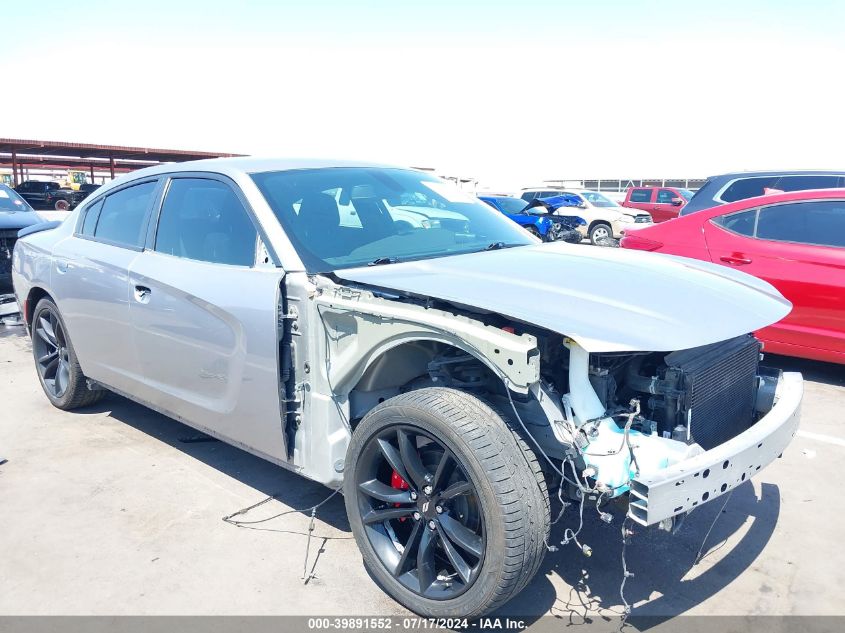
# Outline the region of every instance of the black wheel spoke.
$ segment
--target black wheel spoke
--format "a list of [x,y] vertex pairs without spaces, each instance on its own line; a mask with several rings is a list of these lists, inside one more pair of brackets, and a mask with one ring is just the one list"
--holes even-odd
[[63,395],[67,388],[69,383],[69,366],[65,360],[60,360],[56,372],[55,384],[56,386],[56,395],[60,397]]
[[361,518],[365,524],[380,523],[388,520],[410,516],[414,511],[414,507],[401,507],[397,508],[388,508],[370,511]]
[[397,565],[393,573],[394,576],[400,576],[408,571],[417,554],[417,550],[424,528],[424,523],[417,521],[414,526]]
[[464,583],[469,583],[471,572],[471,567],[461,555],[449,539],[445,533],[441,528],[438,532],[442,546],[450,562]]
[[409,491],[394,488],[375,479],[370,480],[359,484],[359,489],[369,496],[384,502],[405,504],[412,503]]
[[436,543],[433,531],[423,526],[420,542],[417,553],[417,577],[419,581],[420,589],[420,593],[425,594],[432,584],[436,579],[435,545]]
[[446,535],[455,545],[479,558],[482,556],[483,549],[481,537],[447,514],[440,515],[440,523]]
[[57,352],[50,362],[44,367],[42,376],[46,379],[50,379],[54,378],[58,368],[60,360]]
[[440,489],[443,485],[449,481],[456,467],[456,462],[448,450],[444,450],[433,479],[432,485],[435,490]]
[[397,433],[399,448],[403,464],[407,473],[409,474],[412,480],[407,483],[413,483],[416,487],[421,489],[429,483],[431,476],[426,469],[421,460],[415,440],[416,438],[399,428]]
[[44,364],[51,361],[58,356],[58,348],[48,352],[42,356],[39,357],[37,362],[41,365],[46,365]]
[[[358,519],[373,551],[391,578],[412,593],[432,599],[445,600],[454,598],[469,590],[479,576],[486,552],[485,521],[478,493],[471,483],[461,457],[430,431],[412,424],[390,423],[366,440],[356,461],[353,477]],[[409,487],[399,484],[400,477]]]
[[473,491],[470,483],[466,481],[460,481],[451,485],[439,495],[441,500],[448,500],[458,496],[467,494]]
[[54,348],[58,347],[54,339],[51,339],[50,334],[47,330],[43,325],[43,318],[40,320],[41,326],[36,328],[36,332],[39,337],[46,343],[50,346]]
[[381,451],[391,468],[398,473],[401,478],[407,483],[412,483],[410,477],[406,471],[402,462],[402,458],[399,452],[388,440],[381,438],[377,440]]

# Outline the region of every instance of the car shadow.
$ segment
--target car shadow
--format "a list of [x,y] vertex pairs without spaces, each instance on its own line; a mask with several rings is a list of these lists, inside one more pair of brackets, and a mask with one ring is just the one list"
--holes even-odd
[[[750,567],[772,537],[780,511],[780,494],[777,485],[762,483],[759,497],[750,481],[735,489],[726,504],[723,497],[696,509],[673,534],[653,528],[633,527],[634,533],[624,550],[627,570],[633,573],[624,586],[624,598],[633,607],[628,623],[642,630],[684,613],[716,594]],[[623,614],[621,590],[623,576],[622,509],[612,511],[614,521],[608,524],[599,519],[595,506],[587,503],[584,508],[584,525],[578,537],[579,543],[589,546],[591,554],[588,558],[575,543],[560,545],[566,528],[576,529],[578,524],[578,505],[571,505],[553,529],[549,543],[559,547],[558,551],[548,552],[536,577],[519,595],[496,612],[497,617],[518,617],[529,623],[547,614],[568,626],[618,621]],[[569,589],[558,594],[552,581],[556,574]]]
[[[106,413],[112,418],[157,439],[191,457],[248,486],[292,509],[288,514],[299,513],[310,517],[311,508],[331,495],[331,489],[236,447],[215,439],[203,433],[116,394],[110,392],[102,401],[92,406],[77,410],[81,414]],[[351,535],[342,496],[337,494],[317,509],[317,518],[337,530]],[[255,520],[280,512],[277,506],[239,515],[234,519]],[[249,529],[308,534],[301,531],[284,529],[269,521]],[[233,513],[243,508],[232,508]]]

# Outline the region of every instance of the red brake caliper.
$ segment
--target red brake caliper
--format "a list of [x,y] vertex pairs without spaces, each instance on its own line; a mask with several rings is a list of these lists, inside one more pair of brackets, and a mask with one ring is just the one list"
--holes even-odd
[[[404,490],[408,490],[409,486],[407,482],[394,470],[391,476],[391,487],[395,489]],[[399,518],[400,522],[404,522],[406,519],[406,517]],[[395,503],[394,506],[399,507],[403,504]]]

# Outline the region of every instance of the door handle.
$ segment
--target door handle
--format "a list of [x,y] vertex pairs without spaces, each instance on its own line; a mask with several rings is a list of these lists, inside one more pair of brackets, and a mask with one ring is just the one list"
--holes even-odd
[[734,265],[744,265],[752,263],[752,260],[749,258],[733,255],[735,256],[724,256],[720,257],[720,261]]
[[135,285],[134,290],[134,294],[135,300],[141,303],[145,304],[149,302],[151,294],[151,289],[148,287],[140,285]]

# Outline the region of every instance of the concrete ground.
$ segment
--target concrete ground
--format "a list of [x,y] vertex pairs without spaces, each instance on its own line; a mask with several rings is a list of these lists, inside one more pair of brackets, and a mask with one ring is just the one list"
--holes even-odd
[[[381,615],[406,613],[382,592],[364,570],[338,494],[319,510],[308,567],[317,576],[306,584],[302,581],[309,516],[296,512],[242,529],[223,522],[220,518],[275,494],[276,498],[240,518],[253,520],[312,505],[329,494],[328,490],[221,442],[192,441],[203,437],[189,428],[114,395],[92,408],[68,414],[53,408],[43,396],[32,363],[29,341],[20,328],[0,328],[0,457],[9,460],[0,466],[0,614],[236,614]],[[708,538],[701,563],[692,565],[704,536],[722,505],[721,499],[697,509],[675,536],[655,531],[638,532],[627,549],[628,568],[636,575],[627,583],[626,596],[638,614],[668,616],[678,614],[844,614],[845,550],[840,543],[845,501],[838,479],[845,454],[842,408],[845,404],[845,370],[840,366],[771,357],[768,363],[804,372],[807,380],[801,431],[783,457],[735,492]],[[535,580],[500,613],[533,618],[552,613],[568,624],[620,612],[621,551],[620,522],[605,526],[588,508],[581,537],[594,551],[589,559],[570,546],[548,555]],[[576,527],[574,512],[553,527],[554,542],[560,542],[565,527]]]

